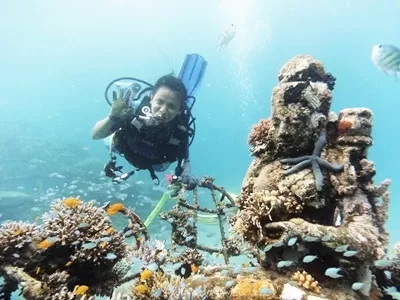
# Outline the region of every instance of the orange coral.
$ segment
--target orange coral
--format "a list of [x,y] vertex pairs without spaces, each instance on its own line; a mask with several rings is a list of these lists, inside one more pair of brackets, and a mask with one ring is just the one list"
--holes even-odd
[[351,121],[345,120],[343,120],[343,119],[339,121],[337,127],[338,133],[341,134],[345,133],[352,127],[353,123]]
[[257,124],[253,125],[253,126],[248,139],[248,143],[253,146],[264,143],[268,135],[268,134],[270,127],[271,120],[269,118],[267,119],[263,119]]

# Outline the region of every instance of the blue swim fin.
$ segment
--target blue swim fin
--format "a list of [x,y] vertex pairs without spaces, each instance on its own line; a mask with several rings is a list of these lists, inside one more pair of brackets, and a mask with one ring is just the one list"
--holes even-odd
[[178,76],[183,82],[188,92],[188,96],[192,96],[200,85],[205,73],[207,65],[208,64],[203,57],[197,54],[187,54],[185,58],[184,62],[179,72]]

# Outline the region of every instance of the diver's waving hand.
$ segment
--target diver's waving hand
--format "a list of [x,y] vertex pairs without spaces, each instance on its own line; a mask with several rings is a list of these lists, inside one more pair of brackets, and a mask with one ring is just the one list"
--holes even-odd
[[114,119],[116,121],[128,121],[133,118],[134,112],[133,108],[130,102],[131,97],[132,93],[133,92],[131,88],[128,88],[125,93],[125,90],[121,89],[119,96],[118,98],[117,94],[114,90],[113,95],[113,101],[110,116],[109,114],[110,119]]

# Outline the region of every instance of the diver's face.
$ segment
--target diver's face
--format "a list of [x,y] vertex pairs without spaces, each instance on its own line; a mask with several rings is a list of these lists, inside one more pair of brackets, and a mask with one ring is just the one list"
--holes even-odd
[[160,118],[163,123],[167,123],[171,121],[180,113],[181,107],[179,100],[176,95],[175,92],[168,88],[163,86],[161,86],[154,95],[150,103],[151,105],[151,110],[153,117]]

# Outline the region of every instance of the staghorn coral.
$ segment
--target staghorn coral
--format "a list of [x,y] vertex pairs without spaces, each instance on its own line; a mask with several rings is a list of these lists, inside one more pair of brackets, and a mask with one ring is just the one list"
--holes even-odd
[[[125,255],[126,245],[123,235],[115,230],[111,231],[112,225],[110,218],[106,216],[104,210],[101,208],[94,207],[92,203],[88,202],[82,203],[74,207],[66,206],[63,201],[56,201],[51,206],[51,211],[43,216],[43,231],[46,236],[56,240],[48,250],[49,251],[60,246],[65,246],[73,249],[69,260],[73,262],[82,263],[89,261],[94,264],[110,264],[110,259],[106,258],[108,253],[112,253],[120,258]],[[87,243],[94,243],[96,247],[86,247]]]

